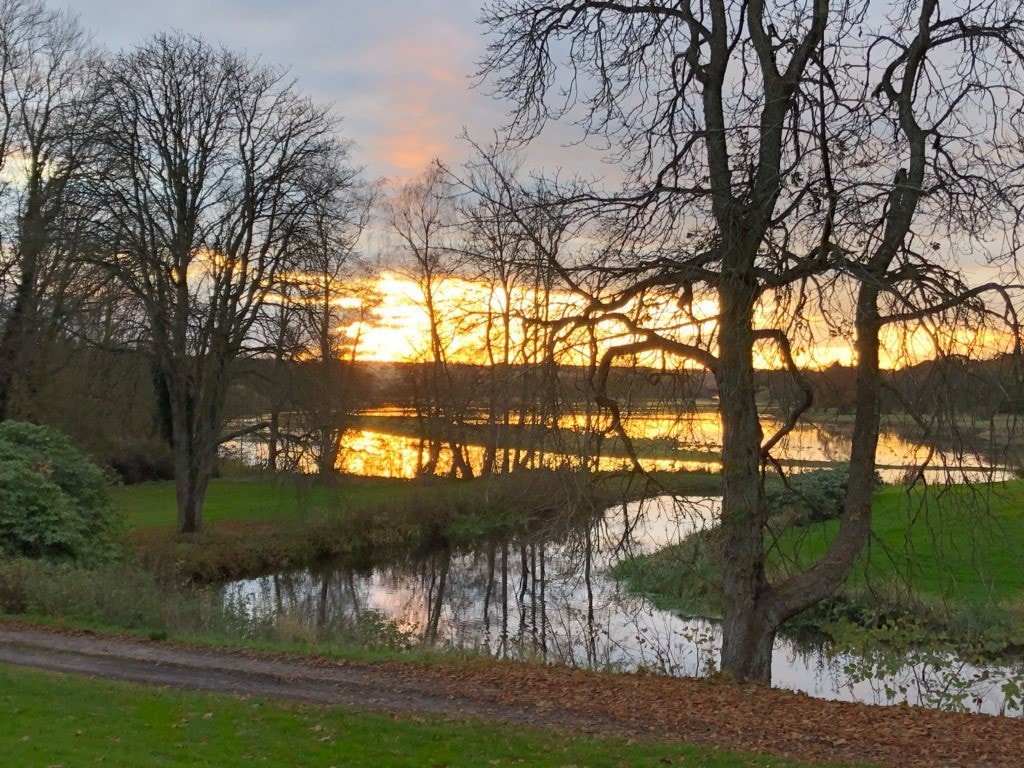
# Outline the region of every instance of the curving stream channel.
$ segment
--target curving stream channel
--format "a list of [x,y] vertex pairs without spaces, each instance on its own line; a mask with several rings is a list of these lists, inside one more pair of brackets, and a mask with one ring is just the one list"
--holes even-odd
[[[675,498],[666,496],[609,508],[590,525],[549,529],[526,537],[485,545],[471,552],[439,552],[359,572],[344,568],[295,571],[229,583],[223,587],[223,600],[252,620],[286,624],[323,637],[338,627],[369,626],[380,632],[399,632],[427,642],[480,650],[500,658],[532,658],[596,669],[634,670],[640,668],[675,675],[701,675],[717,669],[720,632],[714,621],[681,617],[656,608],[609,576],[607,571],[623,557],[650,552],[680,540],[699,526],[714,525],[719,498]],[[1007,682],[1023,682],[1021,666],[979,669],[954,658],[912,660],[864,681],[850,674],[847,668],[865,660],[831,653],[820,647],[803,647],[781,637],[774,649],[773,684],[819,697],[882,704],[911,703],[1021,716],[1020,705],[1005,698],[1002,687]]]

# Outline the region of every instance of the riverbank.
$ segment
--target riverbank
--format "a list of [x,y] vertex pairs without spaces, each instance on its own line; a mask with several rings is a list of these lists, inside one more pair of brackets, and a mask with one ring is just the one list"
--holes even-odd
[[211,642],[285,648],[317,646],[318,652],[348,657],[381,657],[420,649],[420,638],[374,610],[339,616],[315,629],[283,616],[256,615],[244,604],[225,600],[218,587],[222,581],[303,568],[327,561],[363,572],[375,563],[420,552],[451,551],[469,545],[579,523],[609,504],[650,493],[719,493],[719,477],[703,473],[666,474],[642,480],[629,476],[606,476],[596,487],[573,473],[541,471],[469,482],[430,482],[342,477],[337,485],[327,489],[302,476],[265,476],[253,473],[213,480],[208,491],[205,528],[201,534],[181,536],[173,532],[176,515],[173,483],[154,483],[114,488],[114,502],[124,514],[131,554],[122,562],[91,568],[33,560],[0,558],[0,613],[101,630],[131,631],[149,637],[203,638]]
[[[1024,643],[1024,483],[1018,480],[990,485],[910,488],[890,485],[881,489],[873,502],[872,538],[853,574],[834,599],[791,621],[790,631],[829,633],[837,639],[856,643],[871,639],[850,631],[851,624],[874,632],[876,639],[906,643],[932,640],[985,654],[1016,652]],[[717,530],[709,527],[652,554],[625,560],[614,569],[614,575],[664,609],[694,616],[720,617],[721,607]],[[767,542],[770,576],[775,582],[821,557],[836,534],[838,520],[794,524],[793,519],[775,525]]]
[[[612,504],[602,515],[577,519],[553,518],[496,539],[482,539],[459,551],[444,547],[417,554],[406,551],[369,569],[344,562],[273,572],[262,578],[204,587],[157,580],[152,573],[132,564],[88,570],[28,561],[0,562],[0,605],[10,612],[57,616],[82,628],[129,628],[143,636],[308,652],[345,658],[409,658],[451,653],[462,659],[484,655],[525,658],[602,670],[640,669],[674,675],[708,674],[716,669],[716,629],[704,622],[684,622],[626,593],[606,576],[608,567],[633,552],[650,552],[682,539],[694,524],[716,519],[719,500],[661,496],[646,503]],[[1003,683],[1022,681],[1014,670],[998,670],[977,689],[962,676],[937,681],[948,692],[938,700],[933,694],[932,666],[923,685],[918,669],[866,675],[895,693],[873,693],[869,682],[855,688],[840,663],[820,655],[785,658],[790,651],[780,651],[777,683],[825,696],[855,696],[863,701],[927,701],[931,706],[1019,713],[1019,697],[999,694]],[[834,683],[819,685],[822,666],[838,676]],[[243,524],[242,520],[221,519],[210,524]],[[267,522],[268,511],[249,512]],[[280,520],[283,527],[295,522],[294,515]],[[20,599],[11,607],[4,594]]]
[[590,515],[614,503],[651,494],[719,495],[720,477],[704,472],[658,473],[648,479],[620,473],[593,478],[574,472],[538,470],[465,482],[438,480],[424,482],[385,478],[341,477],[336,485],[325,487],[302,475],[265,476],[254,474],[212,480],[207,496],[204,531],[184,537],[174,532],[176,512],[173,482],[164,482],[114,488],[114,503],[124,514],[132,548],[144,568],[164,580],[203,584],[340,559],[365,567],[397,553],[458,547],[561,520]]

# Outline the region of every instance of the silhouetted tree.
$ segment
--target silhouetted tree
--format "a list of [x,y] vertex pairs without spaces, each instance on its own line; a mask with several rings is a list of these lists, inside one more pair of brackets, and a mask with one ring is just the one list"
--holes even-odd
[[0,278],[3,282],[3,308],[0,321],[0,421],[8,416],[16,377],[32,368],[38,356],[42,328],[61,322],[67,292],[79,277],[84,265],[76,253],[80,244],[74,217],[68,213],[70,183],[90,150],[88,88],[95,55],[75,16],[66,11],[51,10],[37,0],[1,0],[0,5],[0,176]]
[[[836,591],[851,571],[869,534],[882,383],[884,327],[978,325],[995,316],[1016,331],[1014,304],[999,282],[972,284],[961,256],[1013,264],[1021,206],[1024,18],[1015,2],[969,0],[946,8],[937,1],[893,2],[679,0],[665,4],[588,0],[511,0],[492,3],[483,16],[491,37],[482,72],[497,94],[513,101],[510,140],[529,140],[551,120],[573,121],[594,145],[603,142],[623,176],[622,189],[573,195],[581,216],[601,219],[602,256],[590,268],[607,279],[575,321],[585,327],[614,322],[624,335],[603,353],[597,388],[612,362],[646,352],[669,354],[709,370],[716,379],[723,434],[722,562],[724,603],[722,668],[737,679],[769,682],[773,641],[780,624]],[[794,350],[828,332],[851,338],[856,358],[856,411],[846,508],[828,552],[807,570],[773,583],[766,573],[764,475],[775,467],[771,453],[812,402],[812,389],[799,371]],[[757,402],[756,360],[769,358],[787,369],[803,394],[775,433],[765,436]],[[667,301],[686,322],[661,326],[652,320]]]
[[417,408],[428,458],[419,471],[427,475],[436,473],[443,449],[447,446],[451,453],[452,463],[450,474],[469,479],[474,473],[465,450],[465,411],[470,395],[451,366],[449,358],[451,345],[458,332],[459,317],[446,308],[444,293],[446,286],[456,275],[461,256],[459,249],[453,245],[455,223],[451,184],[443,169],[436,162],[418,177],[402,185],[385,205],[385,221],[397,238],[401,272],[416,286],[426,320],[425,348],[415,350],[423,365],[413,370],[417,378]]
[[318,182],[344,163],[345,150],[335,136],[331,114],[301,95],[281,71],[181,34],[157,36],[110,59],[99,73],[96,100],[98,160],[91,169],[90,188],[98,230],[96,241],[105,268],[132,293],[143,307],[156,366],[168,393],[175,461],[179,532],[195,532],[201,527],[203,501],[221,437],[224,401],[232,362],[239,356],[262,307],[280,279],[295,263],[298,237],[322,191]]

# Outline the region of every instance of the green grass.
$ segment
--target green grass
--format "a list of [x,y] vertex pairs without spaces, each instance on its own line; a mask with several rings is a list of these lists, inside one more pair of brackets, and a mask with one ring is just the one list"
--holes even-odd
[[[215,522],[228,520],[269,521],[285,519],[308,512],[384,503],[424,490],[411,482],[383,479],[344,484],[332,489],[313,482],[313,477],[282,475],[276,478],[260,475],[211,479],[204,506],[204,522]],[[130,486],[116,486],[111,490],[115,506],[124,513],[127,524],[132,529],[173,526],[177,520],[174,482],[149,482]]]
[[671,743],[636,742],[490,724],[371,714],[346,709],[319,707],[152,688],[35,671],[0,665],[0,701],[5,715],[0,720],[0,753],[4,765],[28,767],[66,765],[230,767],[256,765],[305,767],[476,766],[501,765],[534,766],[703,766],[707,768],[758,767],[795,768],[812,764]]
[[[437,481],[427,484],[402,479],[345,477],[337,486],[329,488],[315,482],[311,476],[284,474],[276,476],[253,473],[236,477],[216,478],[210,481],[204,505],[204,522],[286,522],[302,514],[357,510],[420,499],[429,500],[444,496],[480,496],[499,485],[529,485],[531,477],[542,473],[521,472],[514,477],[499,477],[456,483]],[[174,482],[159,481],[127,486],[114,486],[111,490],[113,504],[123,513],[129,529],[163,528],[175,526],[177,513]],[[660,485],[651,492],[670,489],[676,492],[703,495],[720,494],[720,475],[701,472],[659,473],[654,475]],[[638,496],[643,481],[611,476],[603,481],[601,487],[610,504],[617,496]]]
[[615,565],[610,572],[613,577],[626,582],[633,592],[646,596],[655,607],[689,617],[720,618],[722,613],[721,568],[719,556],[720,538],[717,527],[695,532],[682,541],[649,554],[624,559]]
[[[860,568],[852,575],[852,585],[906,581],[921,595],[972,602],[1003,601],[1024,596],[1024,482],[1012,481],[987,487],[917,488],[908,491],[901,487],[885,487],[876,495],[873,506],[872,538]],[[839,528],[837,520],[806,527],[790,529],[779,541],[779,558],[801,566],[821,556]]]
[[[899,486],[882,487],[874,499],[871,541],[840,596],[867,615],[911,614],[968,642],[980,632],[999,631],[1010,645],[1024,639],[1024,481],[1012,481],[989,486],[917,487],[910,490]],[[721,580],[714,530],[701,532],[679,544],[618,564],[612,574],[627,581],[632,590],[650,596],[658,606],[683,612],[715,616],[720,610],[720,597],[713,586]],[[832,521],[788,528],[773,544],[768,565],[776,580],[819,559],[837,533],[839,521]],[[828,620],[832,614],[825,610],[810,617],[811,624]]]

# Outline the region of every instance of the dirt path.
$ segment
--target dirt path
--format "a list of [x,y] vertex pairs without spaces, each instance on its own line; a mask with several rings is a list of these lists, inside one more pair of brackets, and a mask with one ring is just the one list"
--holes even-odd
[[909,707],[878,707],[817,700],[790,692],[696,680],[634,675],[607,675],[534,665],[487,662],[453,665],[360,664],[319,660],[301,661],[83,634],[65,634],[0,623],[0,662],[158,685],[406,713],[479,718],[499,722],[554,727],[597,733],[674,740],[818,760],[869,762],[893,766],[1018,768],[1024,764],[1024,721],[976,715],[959,715]]

